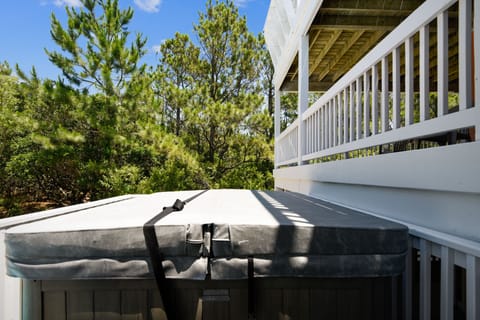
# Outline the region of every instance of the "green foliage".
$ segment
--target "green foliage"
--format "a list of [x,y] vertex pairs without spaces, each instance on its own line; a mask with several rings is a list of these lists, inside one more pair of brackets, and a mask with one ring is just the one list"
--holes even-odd
[[133,16],[133,9],[119,9],[119,0],[81,0],[83,7],[67,8],[68,22],[64,25],[52,14],[51,35],[60,50],[46,52],[51,62],[61,69],[63,77],[56,80],[39,78],[34,67],[28,74],[16,67],[15,74],[7,62],[0,63],[0,192],[0,215],[12,215],[39,208],[83,202],[123,194],[220,187],[267,189],[273,187],[273,128],[272,124],[273,106],[273,70],[262,35],[255,36],[248,31],[245,18],[240,16],[232,1],[208,1],[205,12],[199,14],[199,22],[194,26],[198,43],[192,42],[187,35],[177,34],[161,46],[158,67],[148,68],[140,62],[145,50],[146,40],[139,33],[132,37],[128,28]]
[[[146,39],[137,33],[134,40],[129,44],[127,40],[129,35],[128,25],[133,16],[133,9],[120,10],[117,0],[80,0],[83,5],[80,9],[67,8],[68,24],[66,30],[52,12],[51,36],[56,43],[61,48],[62,52],[46,51],[50,61],[60,68],[67,79],[72,83],[78,86],[91,86],[108,96],[123,97],[129,90],[130,79],[136,75],[144,73],[145,65],[138,66],[139,59],[145,52]],[[87,44],[82,46],[83,41]]]
[[207,1],[205,13],[199,13],[199,23],[193,26],[199,43],[197,48],[186,35],[177,34],[174,39],[164,42],[160,51],[162,55],[160,59],[162,67],[159,71],[159,78],[164,82],[168,92],[163,95],[166,113],[165,125],[169,131],[181,136],[188,148],[195,151],[198,155],[212,186],[217,187],[230,187],[238,185],[225,178],[226,175],[243,176],[247,182],[246,164],[265,161],[270,163],[269,172],[272,168],[272,151],[270,147],[272,127],[271,114],[265,111],[262,78],[260,74],[262,63],[266,62],[263,39],[255,36],[248,31],[245,18],[240,16],[232,1]]

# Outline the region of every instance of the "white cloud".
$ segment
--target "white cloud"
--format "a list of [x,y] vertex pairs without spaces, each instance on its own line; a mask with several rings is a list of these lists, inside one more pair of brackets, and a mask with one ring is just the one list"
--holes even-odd
[[134,2],[140,9],[145,11],[148,12],[157,12],[159,11],[159,7],[161,3],[161,0],[134,0]]
[[55,0],[53,1],[54,5],[61,7],[62,6],[79,7],[83,6],[80,0]]
[[239,7],[246,7],[249,2],[254,1],[252,0],[234,0],[234,3]]

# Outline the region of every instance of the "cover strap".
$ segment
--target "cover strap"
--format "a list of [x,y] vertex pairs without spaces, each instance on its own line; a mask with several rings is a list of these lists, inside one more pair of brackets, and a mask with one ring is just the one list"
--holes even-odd
[[171,296],[172,294],[169,295],[169,287],[162,264],[164,257],[159,247],[154,225],[169,214],[176,211],[181,211],[187,203],[192,201],[196,198],[205,193],[208,190],[205,190],[184,201],[177,199],[171,207],[164,207],[160,213],[144,224],[143,228],[143,232],[147,249],[149,253],[152,266],[157,286],[159,290],[161,299],[163,303],[165,313],[168,319],[175,319],[175,316],[170,309],[172,305],[173,300]]

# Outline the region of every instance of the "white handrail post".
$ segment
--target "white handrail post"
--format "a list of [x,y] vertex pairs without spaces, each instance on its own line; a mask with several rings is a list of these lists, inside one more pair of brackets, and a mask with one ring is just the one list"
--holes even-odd
[[431,250],[432,250],[430,242],[422,238],[420,241],[420,304],[420,320],[431,320]]
[[409,236],[408,241],[407,252],[405,260],[406,265],[404,274],[403,279],[403,286],[404,320],[412,320],[412,292],[413,291],[412,287],[413,279],[412,281],[413,276],[412,269],[412,257],[413,253],[412,238]]
[[466,291],[467,301],[467,320],[478,320],[480,317],[480,259],[477,257],[471,255],[467,255],[466,268],[467,275],[466,277],[467,293]]
[[441,311],[440,314],[441,320],[453,320],[454,314],[454,260],[454,251],[450,248],[443,246],[441,248],[441,298],[440,307]]
[[309,64],[309,37],[307,33],[300,38],[298,57],[299,55],[298,64],[298,134],[298,166],[302,165],[302,157],[305,152],[305,128],[303,119],[303,115],[304,111],[308,108]]

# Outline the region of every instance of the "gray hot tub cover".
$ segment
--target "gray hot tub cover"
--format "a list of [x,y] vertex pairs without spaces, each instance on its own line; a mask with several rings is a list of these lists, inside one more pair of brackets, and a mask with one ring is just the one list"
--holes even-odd
[[[254,258],[254,273],[256,277],[360,277],[393,276],[403,272],[407,243],[408,229],[404,226],[302,195],[285,192],[269,192],[242,190],[210,190],[185,206],[182,211],[174,212],[154,224],[159,246],[164,256],[163,266],[167,278],[196,279],[205,279],[208,271],[212,279],[247,279],[247,261],[249,256]],[[152,269],[142,230],[143,224],[159,213],[163,207],[171,206],[176,199],[188,199],[201,191],[185,191],[160,193],[149,195],[137,195],[125,200],[89,208],[52,218],[20,225],[7,230],[5,236],[8,275],[43,280],[68,279],[153,278]]]

